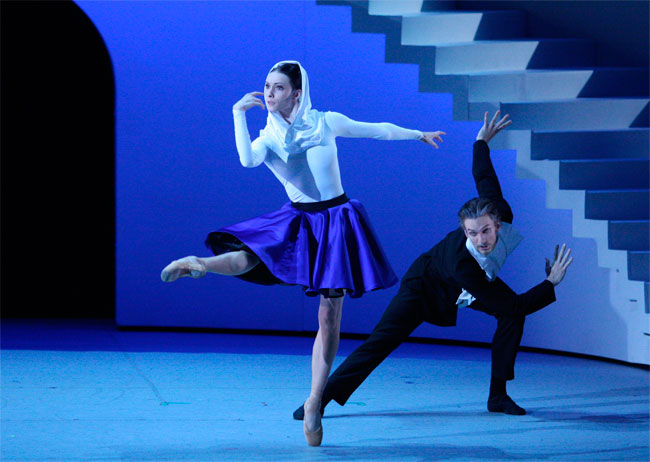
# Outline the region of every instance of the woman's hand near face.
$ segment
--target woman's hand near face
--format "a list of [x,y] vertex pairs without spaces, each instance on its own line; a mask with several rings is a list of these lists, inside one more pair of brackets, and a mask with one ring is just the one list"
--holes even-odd
[[443,142],[441,135],[446,135],[446,133],[442,131],[436,131],[434,132],[423,132],[423,136],[420,140],[423,142],[436,148],[439,146],[435,143],[434,139],[440,142]]
[[237,102],[233,105],[233,110],[239,110],[244,112],[253,107],[256,106],[260,107],[261,109],[265,109],[264,103],[257,96],[262,96],[265,94],[262,92],[250,92],[245,95]]

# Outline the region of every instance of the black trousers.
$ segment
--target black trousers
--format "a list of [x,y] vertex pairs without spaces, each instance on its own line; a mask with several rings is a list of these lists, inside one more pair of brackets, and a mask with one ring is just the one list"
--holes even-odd
[[[424,320],[422,299],[414,296],[404,296],[399,293],[390,303],[379,322],[365,341],[347,357],[344,361],[329,377],[323,396],[323,401],[334,400],[343,406],[352,394],[381,362],[404,341]],[[497,314],[497,326],[492,343],[492,375],[503,380],[512,380],[514,376],[514,364],[522,336],[525,317],[512,317]]]

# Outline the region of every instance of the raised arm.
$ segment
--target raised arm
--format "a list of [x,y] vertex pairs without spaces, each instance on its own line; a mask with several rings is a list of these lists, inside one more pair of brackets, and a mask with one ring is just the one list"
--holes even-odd
[[490,150],[487,143],[501,130],[510,124],[512,120],[508,120],[508,115],[497,121],[500,111],[497,111],[489,123],[487,111],[484,117],[484,124],[477,136],[477,140],[474,144],[473,149],[473,157],[472,172],[479,197],[483,197],[491,199],[496,205],[501,216],[501,220],[512,224],[513,216],[511,208],[503,196],[499,181],[490,158]]
[[422,132],[418,130],[413,130],[400,127],[391,123],[368,123],[355,121],[342,114],[335,112],[327,112],[325,116],[326,123],[335,137],[366,138],[372,138],[382,140],[420,140],[437,148],[438,147],[434,140],[442,142],[441,135],[446,134],[440,131],[434,132]]
[[245,112],[252,107],[257,106],[264,109],[264,104],[256,97],[264,94],[260,92],[253,92],[247,94],[233,106],[233,114],[234,120],[236,145],[241,164],[245,167],[255,167],[261,164],[265,158],[267,149],[264,143],[259,138],[252,142],[248,131]]

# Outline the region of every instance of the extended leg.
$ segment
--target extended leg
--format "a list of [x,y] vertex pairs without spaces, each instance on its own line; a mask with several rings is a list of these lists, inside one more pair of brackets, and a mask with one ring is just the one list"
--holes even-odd
[[254,268],[260,261],[257,256],[245,251],[242,250],[225,253],[217,256],[202,258],[198,259],[205,267],[207,272],[215,273],[222,275],[235,276],[243,274]]
[[224,275],[236,276],[245,273],[253,268],[259,263],[259,259],[256,255],[243,251],[235,251],[212,257],[198,258],[200,257],[190,256],[171,262],[168,266],[164,268],[161,274],[161,279],[165,282],[172,282],[181,277],[188,277],[199,278],[204,276],[208,272]]

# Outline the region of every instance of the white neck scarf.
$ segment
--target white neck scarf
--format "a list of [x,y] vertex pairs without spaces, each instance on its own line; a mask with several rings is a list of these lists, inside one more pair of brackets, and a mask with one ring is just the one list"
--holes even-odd
[[[474,247],[469,238],[466,241],[466,247],[470,253],[484,271],[488,280],[492,281],[496,278],[508,255],[519,245],[523,238],[515,228],[509,223],[502,222],[498,235],[497,242],[493,251],[487,256],[482,254]],[[467,290],[463,289],[456,303],[459,308],[469,306],[475,299]]]
[[266,127],[260,131],[260,136],[265,137],[271,144],[274,151],[284,158],[283,154],[294,154],[320,144],[324,136],[325,126],[323,114],[311,108],[308,77],[306,71],[298,61],[282,61],[275,64],[272,69],[279,65],[287,63],[296,64],[300,67],[302,88],[298,110],[294,121],[290,124],[278,113],[268,112]]

